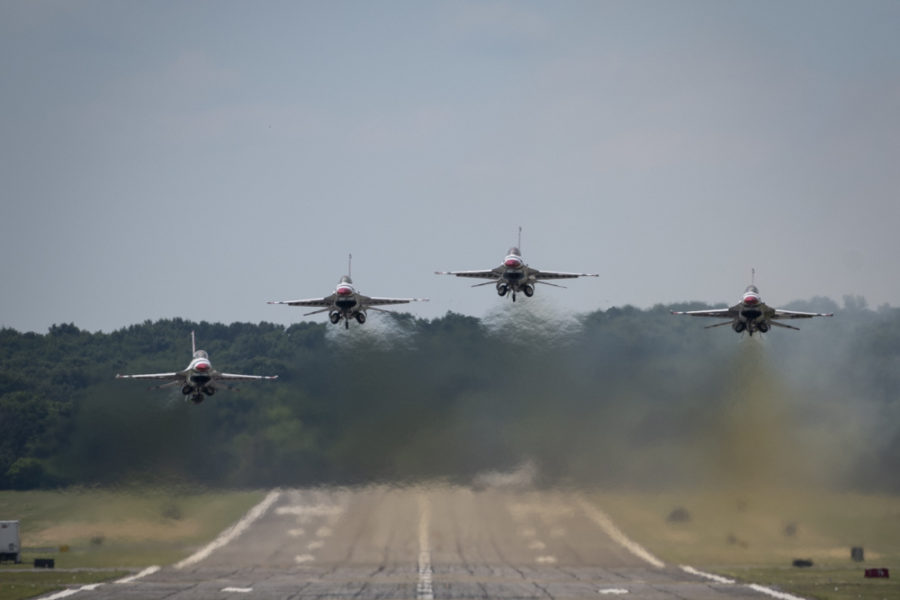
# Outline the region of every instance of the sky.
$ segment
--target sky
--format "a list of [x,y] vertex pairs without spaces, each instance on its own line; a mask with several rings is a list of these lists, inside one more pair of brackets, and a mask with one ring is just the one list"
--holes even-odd
[[676,302],[736,303],[756,268],[756,282],[770,306],[819,297],[864,296],[871,307],[900,304],[900,200],[900,3],[893,1],[610,1],[160,2],[35,0],[0,1],[0,326],[43,333],[52,324],[69,323],[90,331],[110,331],[148,320],[179,317],[196,321],[292,323],[328,317],[265,302],[327,296],[345,273],[350,252],[354,284],[365,295],[431,298],[399,309],[432,319],[451,311],[476,316],[520,307],[469,280],[433,274],[437,270],[488,269],[499,265],[522,226],[522,252],[530,267],[596,273],[601,277],[572,280],[564,290],[541,285],[535,298],[559,313],[585,313],[628,304],[643,308]]

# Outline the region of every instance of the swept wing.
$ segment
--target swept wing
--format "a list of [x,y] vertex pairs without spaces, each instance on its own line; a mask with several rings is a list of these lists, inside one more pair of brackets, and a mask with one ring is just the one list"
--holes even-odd
[[770,319],[794,319],[818,317],[832,317],[834,313],[815,313],[809,312],[791,311],[776,309],[769,316]]
[[305,299],[286,301],[268,301],[267,304],[283,304],[293,306],[326,307],[330,307],[335,304],[336,294],[332,294],[323,298]]

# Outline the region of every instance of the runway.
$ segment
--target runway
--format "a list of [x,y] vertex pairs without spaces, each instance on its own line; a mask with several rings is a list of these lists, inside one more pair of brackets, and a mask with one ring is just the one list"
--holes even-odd
[[167,599],[171,600],[235,598],[295,599],[316,598],[370,598],[431,600],[437,598],[555,599],[619,596],[652,599],[766,598],[756,589],[688,570],[682,566],[665,564],[626,536],[597,505],[581,494],[549,491],[473,490],[457,487],[374,488],[287,490],[274,492],[236,528],[180,563],[68,594],[78,599]]

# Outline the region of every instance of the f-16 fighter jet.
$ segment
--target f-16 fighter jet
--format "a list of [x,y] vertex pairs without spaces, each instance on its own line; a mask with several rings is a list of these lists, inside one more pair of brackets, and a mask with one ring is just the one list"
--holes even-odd
[[778,321],[786,319],[800,319],[816,317],[832,317],[834,313],[818,313],[791,311],[771,308],[762,301],[757,287],[752,283],[745,290],[740,302],[729,308],[721,309],[690,311],[672,311],[672,314],[704,317],[723,318],[728,320],[705,327],[710,328],[731,325],[734,331],[740,333],[746,332],[751,336],[756,332],[767,333],[772,326],[798,330],[799,328]]
[[394,305],[420,301],[428,301],[428,298],[390,298],[365,296],[356,289],[349,274],[350,270],[350,265],[348,260],[348,274],[341,278],[333,293],[323,298],[317,298],[288,301],[269,301],[268,304],[284,304],[292,306],[323,307],[323,308],[302,314],[306,316],[319,313],[328,312],[330,321],[335,325],[344,320],[345,328],[349,329],[349,320],[354,317],[360,325],[365,323],[367,318],[366,310],[371,310],[383,312],[392,312],[375,307],[387,305]]
[[143,379],[168,380],[168,382],[149,389],[157,389],[174,386],[180,384],[182,394],[196,404],[202,403],[205,396],[212,396],[217,390],[223,387],[231,389],[229,382],[266,380],[276,380],[278,376],[264,376],[223,373],[213,369],[206,351],[196,349],[194,332],[191,332],[193,359],[183,371],[166,373],[123,375],[117,374],[116,379]]
[[485,279],[491,280],[471,287],[495,285],[498,295],[502,297],[509,294],[515,303],[518,292],[524,293],[527,298],[533,296],[536,284],[550,285],[556,287],[565,287],[556,284],[548,283],[545,279],[563,279],[583,277],[598,277],[598,274],[548,271],[542,271],[528,266],[525,262],[520,251],[521,243],[521,226],[519,232],[519,245],[509,249],[507,254],[499,266],[489,270],[451,271],[435,271],[436,274]]

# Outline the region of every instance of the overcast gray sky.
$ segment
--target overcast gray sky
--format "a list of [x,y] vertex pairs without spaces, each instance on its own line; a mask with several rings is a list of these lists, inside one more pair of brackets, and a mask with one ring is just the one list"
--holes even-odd
[[354,283],[368,295],[431,297],[408,310],[429,319],[453,311],[482,317],[499,306],[518,309],[488,287],[472,289],[468,280],[433,275],[434,270],[491,268],[499,264],[522,224],[524,257],[534,268],[599,272],[602,278],[575,280],[564,290],[541,286],[540,299],[558,311],[587,312],[627,303],[642,307],[679,301],[736,302],[755,266],[758,286],[770,305],[821,296],[863,295],[871,306],[900,303],[900,201],[900,1],[614,2],[255,2],[5,1],[0,6],[0,326],[41,332],[54,322],[107,331],[158,318],[289,323],[301,320],[301,310],[264,302],[331,294],[352,251]]

